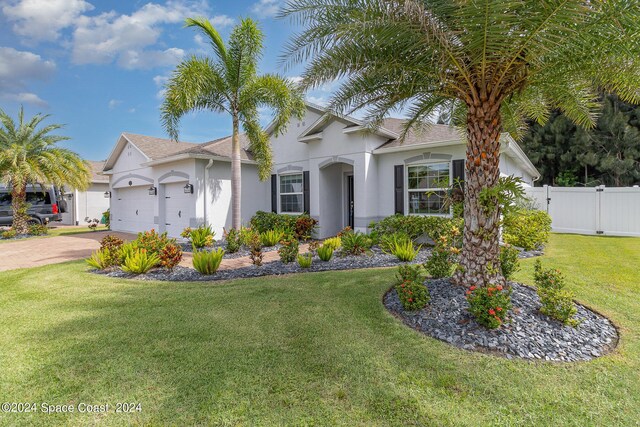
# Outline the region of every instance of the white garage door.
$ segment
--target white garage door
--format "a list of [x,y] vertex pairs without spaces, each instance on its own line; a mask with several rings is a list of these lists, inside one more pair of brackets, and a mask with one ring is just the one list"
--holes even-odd
[[185,182],[165,184],[165,229],[170,237],[179,237],[184,228],[188,227],[194,202],[194,195],[189,193],[185,194],[184,189]]
[[148,195],[148,186],[137,186],[114,189],[112,197],[111,216],[111,228],[118,231],[137,232],[145,231],[154,228],[154,207],[157,197]]

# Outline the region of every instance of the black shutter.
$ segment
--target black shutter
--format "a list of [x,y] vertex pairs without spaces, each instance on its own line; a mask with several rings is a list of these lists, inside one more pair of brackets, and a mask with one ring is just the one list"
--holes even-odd
[[277,213],[277,175],[273,174],[271,176],[271,211],[275,213]]
[[395,214],[404,214],[404,165],[394,165],[394,187],[395,195],[394,193],[395,201]]
[[310,213],[310,194],[309,171],[304,171],[303,174],[303,202],[304,212],[308,214]]
[[464,182],[465,178],[465,161],[464,159],[460,159],[458,160],[453,160],[452,163],[453,174],[453,179],[454,183],[459,182],[457,181]]

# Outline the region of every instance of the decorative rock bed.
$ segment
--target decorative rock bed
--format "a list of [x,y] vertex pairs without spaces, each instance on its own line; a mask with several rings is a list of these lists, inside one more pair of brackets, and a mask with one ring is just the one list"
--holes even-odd
[[[210,281],[257,277],[272,275],[354,269],[384,267],[391,267],[404,264],[394,256],[385,253],[375,246],[369,254],[356,256],[352,255],[343,256],[335,255],[327,262],[321,261],[316,254],[313,258],[313,265],[309,268],[301,268],[296,261],[286,264],[279,261],[268,262],[259,267],[253,265],[232,269],[222,269],[212,275],[203,275],[194,269],[177,266],[172,272],[162,269],[156,269],[142,275],[131,275],[119,269],[110,272],[94,271],[99,274],[105,274],[111,277],[122,277],[146,280],[181,281]],[[423,249],[419,253],[413,263],[424,263],[428,258],[431,250]]]
[[[232,259],[244,257],[248,257],[250,254],[250,250],[246,247],[242,246],[237,252],[231,253],[225,252],[224,259]],[[221,248],[226,250],[226,244],[222,241],[216,241],[213,247],[204,248],[204,250],[210,250]],[[179,244],[184,252],[192,253],[193,249],[191,243],[180,242]],[[279,244],[275,244],[277,245],[266,247],[266,246],[261,248],[262,252],[264,253],[276,251],[282,246]]]
[[465,288],[454,285],[447,279],[425,281],[431,295],[431,303],[422,310],[415,312],[404,312],[395,289],[391,289],[383,298],[384,305],[390,312],[398,317],[407,325],[423,333],[463,349],[490,353],[503,356],[509,359],[518,358],[534,360],[561,361],[565,362],[590,360],[608,353],[618,344],[618,334],[616,328],[607,318],[577,303],[577,317],[581,322],[577,328],[566,326],[539,313],[540,302],[535,290],[521,284],[511,283],[513,290],[512,298],[513,308],[510,314],[511,321],[496,330],[489,330],[477,324],[467,309],[468,305],[465,298]]

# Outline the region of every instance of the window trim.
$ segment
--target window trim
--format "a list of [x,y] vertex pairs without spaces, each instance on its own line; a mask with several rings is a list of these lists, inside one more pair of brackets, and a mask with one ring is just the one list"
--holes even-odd
[[[421,189],[415,190],[409,189],[409,168],[411,167],[428,165],[447,164],[449,169],[449,182],[451,183],[453,179],[452,160],[444,161],[441,159],[433,159],[429,161],[422,160],[405,164],[404,171],[404,194],[405,198],[404,205],[406,215],[423,216],[453,217],[452,207],[451,206],[448,213],[412,213],[410,210],[410,198],[409,196],[411,192],[418,192],[422,191]],[[429,188],[424,191],[446,191],[446,188]]]
[[[304,171],[288,171],[278,174],[277,184],[278,202],[277,200],[278,208],[278,214],[292,215],[295,216],[300,215],[304,213],[304,205],[301,212],[282,212],[282,195],[301,195],[303,199],[303,206],[304,204]],[[284,193],[281,192],[281,176],[292,176],[294,175],[299,175],[302,179],[302,188],[300,192],[296,192]]]

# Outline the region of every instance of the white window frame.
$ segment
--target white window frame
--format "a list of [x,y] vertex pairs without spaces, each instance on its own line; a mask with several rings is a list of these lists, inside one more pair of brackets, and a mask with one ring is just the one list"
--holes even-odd
[[409,189],[409,168],[411,167],[441,164],[447,164],[449,169],[449,183],[451,183],[453,179],[453,167],[452,161],[439,161],[422,161],[413,163],[405,164],[404,183],[405,209],[406,215],[425,216],[431,216],[450,217],[453,215],[452,208],[450,208],[448,213],[414,213],[410,212],[410,201],[409,194],[412,192],[443,191],[447,191],[449,188],[438,188],[416,189]]
[[[282,200],[281,196],[286,195],[302,195],[303,201],[303,206],[304,204],[304,176],[303,171],[297,171],[293,172],[290,172],[278,174],[278,214],[295,215],[300,215],[305,212],[282,212]],[[299,192],[295,192],[281,193],[281,176],[293,176],[298,174],[302,179],[302,190]],[[304,210],[304,205],[302,209]]]

